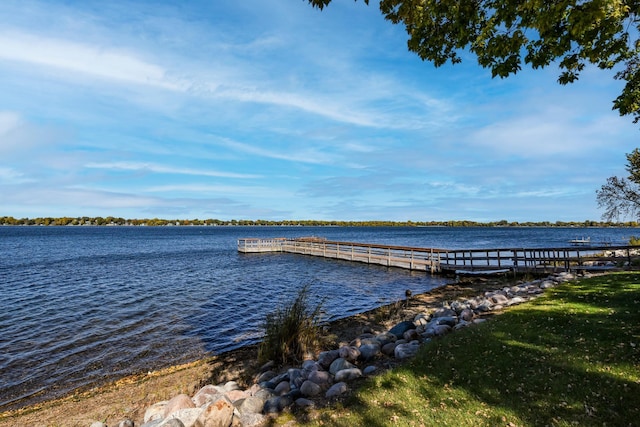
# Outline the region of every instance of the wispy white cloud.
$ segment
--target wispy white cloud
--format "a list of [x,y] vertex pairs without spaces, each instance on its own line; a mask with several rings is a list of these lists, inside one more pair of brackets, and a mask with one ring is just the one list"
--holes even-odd
[[206,169],[208,170],[189,168],[181,168],[152,163],[132,162],[121,161],[121,162],[88,163],[83,166],[90,169],[100,169],[120,171],[151,172],[151,173],[168,174],[189,175],[211,177],[246,179],[251,179],[260,178],[260,175],[236,173],[232,172],[225,172]]
[[34,180],[26,177],[23,173],[20,172],[8,167],[4,167],[0,166],[0,184],[18,184],[30,182],[34,182]]
[[229,194],[239,196],[250,196],[258,198],[271,197],[290,197],[293,195],[288,191],[272,187],[262,186],[254,186],[210,185],[195,183],[190,184],[181,184],[159,185],[146,187],[142,190],[146,193],[195,193],[200,195],[219,194]]
[[20,115],[14,112],[6,111],[0,111],[0,137],[4,139],[4,137],[12,131],[19,127],[22,121]]
[[72,73],[80,73],[106,79],[138,84],[160,87],[166,89],[182,91],[186,89],[184,83],[169,79],[166,70],[160,66],[146,61],[134,54],[108,47],[100,47],[93,45],[17,32],[0,32],[0,59],[23,62],[33,65],[57,68]]
[[328,164],[336,162],[336,156],[313,148],[305,149],[303,144],[300,149],[296,147],[285,152],[272,148],[268,148],[236,141],[226,138],[222,138],[220,144],[235,151],[260,157],[282,160],[293,162],[317,164]]

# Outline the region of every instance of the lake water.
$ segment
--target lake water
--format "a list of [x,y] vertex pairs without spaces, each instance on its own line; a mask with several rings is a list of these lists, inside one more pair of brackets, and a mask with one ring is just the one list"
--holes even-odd
[[303,285],[310,285],[312,303],[326,297],[324,307],[329,319],[341,318],[401,299],[408,288],[416,295],[445,284],[448,279],[405,270],[289,254],[239,254],[236,249],[237,238],[250,237],[290,237],[317,236],[333,240],[452,249],[562,247],[571,239],[589,237],[593,243],[626,244],[635,229],[621,228],[556,228],[334,227],[0,227],[0,412],[67,394],[75,389],[98,385],[128,375],[195,360],[208,354],[224,352],[259,340],[261,322],[278,304],[292,299]]

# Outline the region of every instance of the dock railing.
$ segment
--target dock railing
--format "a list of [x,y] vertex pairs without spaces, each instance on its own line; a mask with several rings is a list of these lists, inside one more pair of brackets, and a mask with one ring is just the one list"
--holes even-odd
[[267,239],[259,238],[243,238],[238,240],[238,251],[245,253],[274,252],[281,252],[282,248],[283,242],[290,239],[282,238],[271,238]]
[[516,248],[455,250],[333,241],[315,237],[300,238],[238,239],[238,251],[246,253],[255,252],[284,252],[331,258],[438,273],[493,271],[512,271],[516,272],[533,271],[604,270],[623,265],[630,265],[639,248],[630,246],[587,246],[555,248]]

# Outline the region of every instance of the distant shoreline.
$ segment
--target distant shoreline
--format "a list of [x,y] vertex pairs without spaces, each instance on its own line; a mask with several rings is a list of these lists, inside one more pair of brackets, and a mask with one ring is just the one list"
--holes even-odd
[[18,219],[10,216],[2,216],[0,220],[0,226],[72,226],[76,227],[97,226],[135,226],[152,227],[165,226],[169,227],[182,226],[221,227],[272,227],[276,226],[289,227],[422,227],[426,228],[447,227],[549,227],[568,228],[611,228],[620,227],[631,228],[640,227],[640,223],[632,221],[614,223],[588,220],[584,221],[567,221],[509,222],[505,220],[485,222],[462,220],[434,221],[367,221],[285,220],[273,221],[263,220],[175,219],[160,219],[156,218],[130,219],[109,216],[105,217],[50,217],[22,218]]

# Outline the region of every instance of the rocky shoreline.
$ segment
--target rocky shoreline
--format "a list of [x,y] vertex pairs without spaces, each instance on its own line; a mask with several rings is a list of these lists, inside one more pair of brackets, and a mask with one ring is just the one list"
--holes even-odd
[[540,279],[490,289],[487,282],[484,292],[471,296],[464,292],[449,294],[447,299],[438,301],[432,298],[430,304],[421,304],[422,298],[412,297],[388,307],[389,313],[387,324],[349,321],[353,324],[343,332],[336,348],[322,352],[299,366],[276,370],[273,363],[260,367],[244,388],[238,381],[227,381],[216,385],[206,384],[193,394],[179,393],[167,400],[157,402],[146,409],[142,421],[126,418],[110,423],[99,421],[85,424],[86,427],[153,427],[262,426],[277,413],[297,408],[307,409],[325,405],[339,398],[350,390],[355,380],[375,374],[414,356],[420,347],[441,336],[486,321],[487,316],[500,312],[503,308],[532,300],[549,288],[576,277],[570,273],[559,273]]

